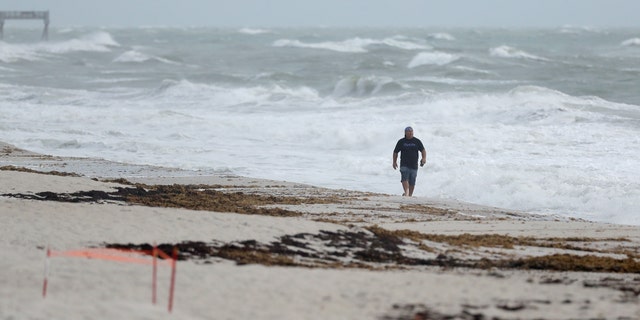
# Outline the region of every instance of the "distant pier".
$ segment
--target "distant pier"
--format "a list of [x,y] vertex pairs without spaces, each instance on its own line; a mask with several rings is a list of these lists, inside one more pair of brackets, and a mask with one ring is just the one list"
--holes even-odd
[[0,11],[0,39],[4,39],[4,26],[5,20],[43,20],[44,24],[44,27],[42,35],[42,40],[48,40],[49,15],[49,11]]

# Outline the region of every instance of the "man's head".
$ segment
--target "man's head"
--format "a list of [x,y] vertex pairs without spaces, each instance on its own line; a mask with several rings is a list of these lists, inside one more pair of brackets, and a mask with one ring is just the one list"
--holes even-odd
[[408,126],[409,127],[406,127],[404,131],[405,133],[405,138],[409,139],[413,138],[413,131],[412,127]]

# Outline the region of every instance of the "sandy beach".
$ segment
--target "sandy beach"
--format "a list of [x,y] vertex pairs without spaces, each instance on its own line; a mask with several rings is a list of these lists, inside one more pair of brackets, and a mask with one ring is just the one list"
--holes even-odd
[[[640,319],[640,226],[615,225],[480,206],[468,203],[319,188],[292,182],[264,180],[221,174],[115,163],[99,159],[65,158],[37,154],[0,142],[0,319],[471,319]],[[179,248],[172,313],[167,312],[170,267],[158,266],[158,304],[151,303],[151,266],[100,259],[50,257],[47,296],[42,295],[47,248],[59,252],[101,248],[142,249],[156,243],[162,248]]]

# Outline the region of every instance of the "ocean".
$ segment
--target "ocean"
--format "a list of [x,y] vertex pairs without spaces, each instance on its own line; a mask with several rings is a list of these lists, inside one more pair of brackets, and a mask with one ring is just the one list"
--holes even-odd
[[298,182],[319,186],[401,195],[400,173],[392,169],[392,151],[408,125],[427,148],[427,166],[420,168],[414,196],[447,200],[451,199],[546,215],[556,215],[640,226],[640,29],[602,29],[567,26],[547,29],[399,28],[184,28],[162,27],[120,28],[51,28],[48,41],[40,41],[40,28],[13,28],[7,23],[0,46],[0,140],[37,152],[60,156],[96,157],[116,161]]

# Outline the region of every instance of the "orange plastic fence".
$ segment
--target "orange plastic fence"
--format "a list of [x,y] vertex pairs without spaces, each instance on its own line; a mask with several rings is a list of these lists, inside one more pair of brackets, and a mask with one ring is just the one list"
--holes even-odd
[[[50,257],[73,257],[95,259],[108,260],[127,263],[151,264],[155,261],[148,259],[152,257],[152,251],[111,249],[97,248],[96,249],[90,248],[88,249],[61,251],[51,251]],[[156,263],[171,265],[172,258],[157,248],[157,254],[165,259]]]
[[[50,263],[48,258],[55,257],[72,257],[104,260],[129,263],[153,265],[152,278],[152,304],[156,303],[157,264],[163,264],[171,266],[171,280],[169,294],[168,311],[172,312],[176,273],[176,265],[178,252],[177,248],[173,248],[172,257],[167,254],[155,246],[152,250],[139,250],[100,248],[89,248],[76,250],[58,251],[47,249],[47,256],[45,262],[45,271],[42,294],[45,298],[47,293],[49,267]],[[165,260],[157,260],[158,256]]]

